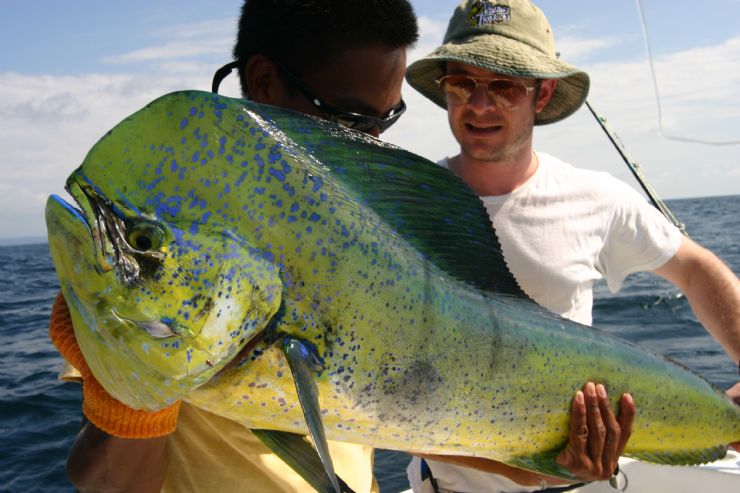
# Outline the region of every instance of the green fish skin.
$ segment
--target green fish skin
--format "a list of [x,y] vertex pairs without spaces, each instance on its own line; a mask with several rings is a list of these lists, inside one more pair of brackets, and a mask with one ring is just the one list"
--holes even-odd
[[698,464],[724,456],[728,442],[740,441],[740,408],[702,378],[663,358],[545,311],[523,294],[509,272],[487,215],[478,198],[453,175],[420,157],[358,133],[289,111],[194,90],[165,95],[118,124],[91,149],[81,166],[69,178],[66,186],[79,208],[50,196],[46,213],[52,258],[73,317],[77,339],[93,373],[110,394],[132,407],[155,410],[181,399],[254,428],[307,434],[291,371],[279,345],[286,336],[314,346],[320,362],[314,373],[326,438],[406,451],[486,457],[549,474],[570,477],[552,459],[567,441],[571,397],[587,380],[604,383],[616,409],[619,394],[630,391],[638,409],[626,455],[667,464]]

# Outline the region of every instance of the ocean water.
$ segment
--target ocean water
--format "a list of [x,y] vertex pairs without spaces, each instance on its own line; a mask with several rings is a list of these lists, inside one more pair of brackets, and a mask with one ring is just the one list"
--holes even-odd
[[[80,425],[80,393],[78,385],[58,382],[57,377],[61,360],[48,339],[48,319],[51,305],[58,290],[58,284],[50,259],[47,244],[0,247],[0,435],[3,441],[0,447],[0,491],[17,492],[66,492],[74,490],[66,479],[65,466],[66,456]],[[648,274],[638,274],[630,277],[621,292],[613,295],[602,285],[598,286],[594,314],[594,325],[613,334],[636,343],[649,350],[667,355],[694,370],[721,388],[726,388],[738,381],[738,369],[718,345],[700,326],[691,312],[687,302],[673,286],[659,278]],[[691,237],[720,256],[736,273],[740,273],[740,195],[669,201],[668,204],[679,219],[684,222]],[[376,473],[383,493],[392,493],[408,488],[404,469],[409,459],[406,454],[380,450],[376,459]]]

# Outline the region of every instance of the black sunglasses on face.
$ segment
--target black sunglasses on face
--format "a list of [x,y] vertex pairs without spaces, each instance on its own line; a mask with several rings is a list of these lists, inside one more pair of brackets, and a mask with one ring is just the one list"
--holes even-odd
[[[296,76],[279,64],[275,63],[278,68],[322,114],[327,115],[325,119],[355,130],[367,133],[371,132],[376,128],[382,133],[395,123],[406,110],[406,106],[403,100],[395,107],[389,111],[387,115],[381,118],[350,112],[338,110],[322,100],[317,96]],[[218,69],[214,75],[212,85],[212,92],[217,93],[221,82],[233,69],[238,68],[240,64],[237,60]]]

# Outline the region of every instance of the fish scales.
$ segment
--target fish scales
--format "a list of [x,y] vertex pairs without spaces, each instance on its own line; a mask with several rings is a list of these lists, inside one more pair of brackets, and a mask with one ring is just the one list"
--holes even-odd
[[[588,380],[603,382],[612,397],[629,390],[639,409],[626,454],[666,463],[699,463],[719,454],[726,443],[740,440],[740,409],[706,381],[671,362],[593,329],[562,319],[538,307],[519,290],[507,268],[483,206],[459,180],[424,159],[371,138],[285,110],[193,91],[164,96],[122,122],[97,143],[66,184],[80,211],[52,196],[46,210],[52,256],[74,320],[77,339],[94,374],[111,394],[132,407],[154,410],[181,399],[254,428],[307,433],[291,371],[276,341],[287,335],[312,343],[324,366],[315,373],[326,438],[406,451],[487,457],[547,473],[564,475],[550,459],[566,443],[571,397]],[[247,356],[236,361],[237,355],[251,342]]]

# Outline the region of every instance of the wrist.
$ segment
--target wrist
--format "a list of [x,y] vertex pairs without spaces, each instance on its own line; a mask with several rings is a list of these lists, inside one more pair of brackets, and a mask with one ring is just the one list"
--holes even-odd
[[83,413],[95,426],[109,434],[121,438],[137,438],[142,439],[159,437],[175,432],[181,401],[178,401],[170,406],[153,412],[131,408],[112,397],[92,375],[83,380]]

